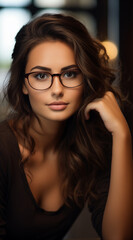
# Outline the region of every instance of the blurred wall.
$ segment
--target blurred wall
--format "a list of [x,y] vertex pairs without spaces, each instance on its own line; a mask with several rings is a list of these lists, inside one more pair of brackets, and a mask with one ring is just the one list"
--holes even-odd
[[128,94],[130,102],[130,109],[128,105],[125,105],[125,113],[131,130],[133,135],[133,2],[132,0],[128,0],[126,1],[120,1],[120,7],[119,18],[120,26],[119,30],[120,46],[120,61],[122,72],[122,77],[121,86],[125,94]]
[[[87,23],[88,20],[88,26],[90,26],[91,20],[90,15],[94,21],[92,27],[92,33],[102,41],[111,38],[112,41],[116,41],[118,45],[119,51],[119,59],[121,63],[122,71],[122,79],[121,86],[125,93],[129,92],[129,98],[133,104],[133,1],[131,0],[122,1],[118,0],[100,0],[94,1],[94,5],[91,7],[86,7],[86,4],[82,5],[81,3],[90,2],[92,1],[80,1],[76,1],[66,1],[67,5],[67,11],[71,11],[75,16],[79,16],[79,18],[83,17],[83,21]],[[87,208],[85,208],[75,223],[70,231],[65,238],[71,238],[69,237],[77,238],[82,236],[83,238],[92,237],[96,237],[97,235],[95,231],[91,225],[90,215],[88,212]],[[45,6],[36,8],[35,5],[31,4],[35,1],[30,2],[29,0],[29,5],[25,8],[30,10],[31,15],[36,13],[38,11],[46,10]],[[132,106],[130,111],[125,107],[126,116],[131,128],[133,127],[133,121]],[[2,81],[4,81],[5,75],[3,75],[3,70],[1,65],[0,78],[0,86],[2,86]],[[3,119],[2,112],[2,103],[0,109],[0,119]],[[66,10],[64,5],[64,7],[58,9],[62,10],[62,11]],[[1,4],[0,6],[0,12],[2,9]],[[7,69],[8,68],[4,68],[6,73]],[[118,29],[115,27],[118,26]],[[79,6],[78,2],[80,2]],[[70,4],[73,3],[73,5]],[[8,51],[8,45],[7,48]]]

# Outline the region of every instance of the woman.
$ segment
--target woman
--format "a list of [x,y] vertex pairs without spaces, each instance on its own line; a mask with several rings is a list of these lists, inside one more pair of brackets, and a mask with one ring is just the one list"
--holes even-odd
[[81,211],[86,202],[92,214],[92,223],[101,238],[109,240],[116,239],[132,239],[132,223],[133,211],[132,207],[133,193],[133,168],[131,148],[131,135],[126,121],[117,103],[120,99],[118,92],[112,86],[115,76],[108,65],[108,59],[104,47],[97,41],[91,38],[85,27],[78,21],[72,17],[59,14],[45,14],[34,19],[22,28],[17,35],[15,47],[12,55],[13,59],[10,70],[10,77],[6,92],[7,99],[12,109],[12,113],[8,119],[1,123],[0,130],[1,141],[0,148],[0,239],[62,239]]

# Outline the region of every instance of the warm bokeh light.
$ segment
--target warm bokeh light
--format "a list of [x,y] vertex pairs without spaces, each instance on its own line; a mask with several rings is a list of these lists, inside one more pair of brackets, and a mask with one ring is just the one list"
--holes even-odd
[[103,41],[102,43],[106,49],[108,55],[111,61],[112,60],[113,60],[117,57],[118,53],[118,49],[115,43],[114,43],[110,41]]

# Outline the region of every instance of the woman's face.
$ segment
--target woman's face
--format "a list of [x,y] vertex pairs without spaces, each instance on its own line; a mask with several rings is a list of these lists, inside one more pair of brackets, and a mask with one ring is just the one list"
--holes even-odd
[[[27,79],[25,77],[25,83],[23,86],[23,93],[28,95],[31,106],[33,111],[40,119],[44,119],[56,121],[63,121],[67,119],[75,113],[79,108],[82,101],[83,91],[83,84],[77,87],[73,88],[68,88],[63,86],[60,81],[58,76],[53,76],[53,82],[52,86],[48,89],[44,90],[36,90],[32,88],[29,84]],[[32,49],[29,54],[25,71],[25,73],[34,72],[48,72],[52,74],[56,74],[62,72],[64,68],[68,68],[65,76],[70,76],[73,69],[79,69],[77,67],[73,50],[66,44],[60,41],[54,41],[50,40],[52,41],[47,41],[39,44]],[[82,74],[78,77],[82,78]]]

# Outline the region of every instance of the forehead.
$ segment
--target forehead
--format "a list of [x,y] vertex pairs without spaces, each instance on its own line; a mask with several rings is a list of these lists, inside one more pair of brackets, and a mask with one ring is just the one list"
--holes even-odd
[[29,53],[27,61],[27,66],[25,67],[29,70],[35,66],[38,65],[47,67],[52,69],[56,68],[60,68],[60,69],[68,65],[76,64],[76,62],[74,52],[72,48],[67,44],[63,42],[59,41],[54,41],[50,40],[52,41],[46,41],[39,44],[34,47]]

